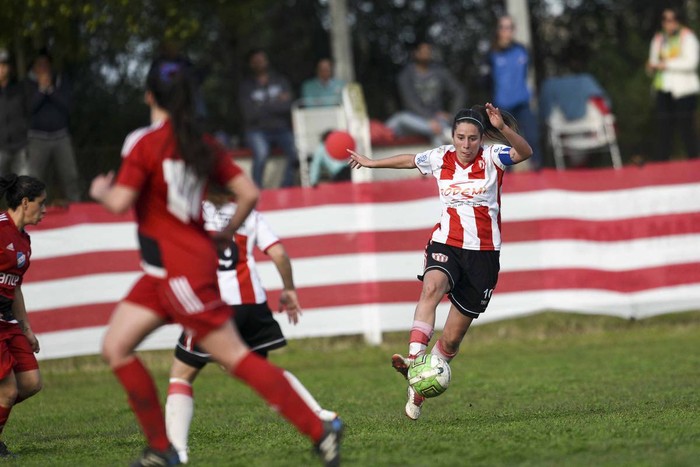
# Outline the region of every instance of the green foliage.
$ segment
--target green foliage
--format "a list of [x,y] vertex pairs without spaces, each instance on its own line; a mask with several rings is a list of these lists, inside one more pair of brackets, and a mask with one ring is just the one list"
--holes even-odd
[[[406,349],[406,333],[387,335],[384,345],[369,348],[357,337],[292,341],[287,348],[273,352],[271,360],[294,373],[327,408],[339,411],[348,427],[343,449],[344,465],[409,466],[499,465],[566,466],[613,465],[696,465],[700,454],[700,420],[697,416],[700,357],[700,311],[627,322],[616,318],[552,313],[478,326],[470,330],[459,356],[452,363],[452,385],[446,393],[425,403],[422,417],[414,423],[403,416],[405,381],[390,367],[390,354]],[[120,386],[96,356],[41,362],[46,387],[39,395],[15,407],[2,439],[21,456],[12,466],[123,465],[137,455],[144,443]],[[259,400],[250,389],[226,377],[215,365],[208,366],[195,384],[196,407],[191,436],[191,465],[297,466],[318,464],[307,441]],[[171,351],[142,353],[164,395]]]
[[[245,70],[245,53],[254,46],[267,49],[273,67],[287,75],[296,90],[312,74],[317,58],[331,55],[328,0],[204,0],[193,2],[185,0],[6,0],[0,10],[0,45],[12,50],[17,73],[22,77],[38,48],[49,46],[58,69],[65,71],[74,83],[75,97],[72,130],[83,177],[88,180],[97,172],[119,165],[119,148],[127,132],[147,122],[148,114],[142,102],[143,77],[149,60],[161,50],[177,51],[191,58],[201,75],[203,95],[208,109],[208,129],[240,134],[242,130],[236,91]],[[529,0],[533,54],[538,85],[544,78],[567,72],[570,56],[581,58],[585,70],[595,75],[609,93],[617,116],[623,155],[626,159],[654,144],[650,82],[644,71],[650,37],[659,26],[660,1],[648,0],[562,0]],[[433,41],[447,68],[465,85],[471,103],[482,102],[490,98],[479,77],[479,66],[491,38],[496,15],[505,12],[505,1],[487,2],[480,0],[347,0],[357,80],[362,83],[371,117],[383,120],[399,108],[395,77],[408,58],[410,44],[422,38]],[[698,0],[671,1],[686,8],[690,26],[699,30]]]

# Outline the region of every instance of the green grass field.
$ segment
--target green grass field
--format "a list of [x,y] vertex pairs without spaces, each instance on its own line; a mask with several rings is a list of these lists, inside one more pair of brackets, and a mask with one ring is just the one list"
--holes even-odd
[[[327,408],[338,411],[348,424],[342,453],[345,466],[459,466],[464,465],[605,466],[691,466],[700,464],[700,311],[629,322],[607,317],[547,313],[531,317],[478,326],[471,330],[452,366],[452,384],[445,394],[425,404],[422,418],[415,423],[403,415],[405,383],[389,364],[391,353],[405,351],[407,333],[385,335],[385,344],[369,348],[357,337],[292,341],[287,348],[274,353],[271,360],[295,373]],[[126,465],[139,453],[144,443],[124,395],[113,376],[96,356],[41,362],[46,387],[38,396],[16,407],[2,437],[20,457],[5,464],[28,466],[83,466]],[[308,441],[263,404],[247,387],[226,377],[215,365],[208,366],[195,385],[196,409],[191,438],[191,466],[286,466],[319,465]],[[171,352],[143,353],[164,395]]]

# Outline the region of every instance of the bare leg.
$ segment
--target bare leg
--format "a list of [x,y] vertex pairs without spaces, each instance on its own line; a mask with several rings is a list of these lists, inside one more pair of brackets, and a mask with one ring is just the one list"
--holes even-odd
[[147,308],[128,302],[122,302],[117,307],[111,318],[110,324],[103,342],[102,354],[104,359],[110,366],[127,393],[130,405],[135,414],[151,448],[158,451],[165,451],[170,447],[166,432],[164,418],[156,387],[150,374],[143,364],[134,354],[134,350],[143,339],[154,330],[163,324],[163,320],[154,312]]

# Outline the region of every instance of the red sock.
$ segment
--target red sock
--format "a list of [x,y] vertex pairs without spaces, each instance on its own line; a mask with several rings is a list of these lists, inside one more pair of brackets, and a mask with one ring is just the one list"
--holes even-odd
[[156,388],[149,372],[138,358],[134,357],[130,362],[115,369],[113,371],[127,393],[130,406],[135,414],[147,439],[149,446],[157,450],[167,450],[170,444],[167,437],[163,413]]
[[319,418],[297,393],[284,376],[283,371],[271,364],[265,359],[250,351],[233,370],[232,375],[244,381],[262,397],[263,397],[274,410],[278,411],[301,432],[307,435],[315,442],[319,441],[323,433],[323,423]]
[[6,423],[9,417],[12,407],[7,408],[2,406],[0,406],[0,434],[2,433],[4,426]]

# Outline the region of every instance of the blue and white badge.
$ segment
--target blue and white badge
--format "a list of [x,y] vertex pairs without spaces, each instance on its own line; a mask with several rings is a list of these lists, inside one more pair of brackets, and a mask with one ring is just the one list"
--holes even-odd
[[25,265],[26,261],[26,257],[23,252],[17,252],[17,267],[20,268],[21,268]]

